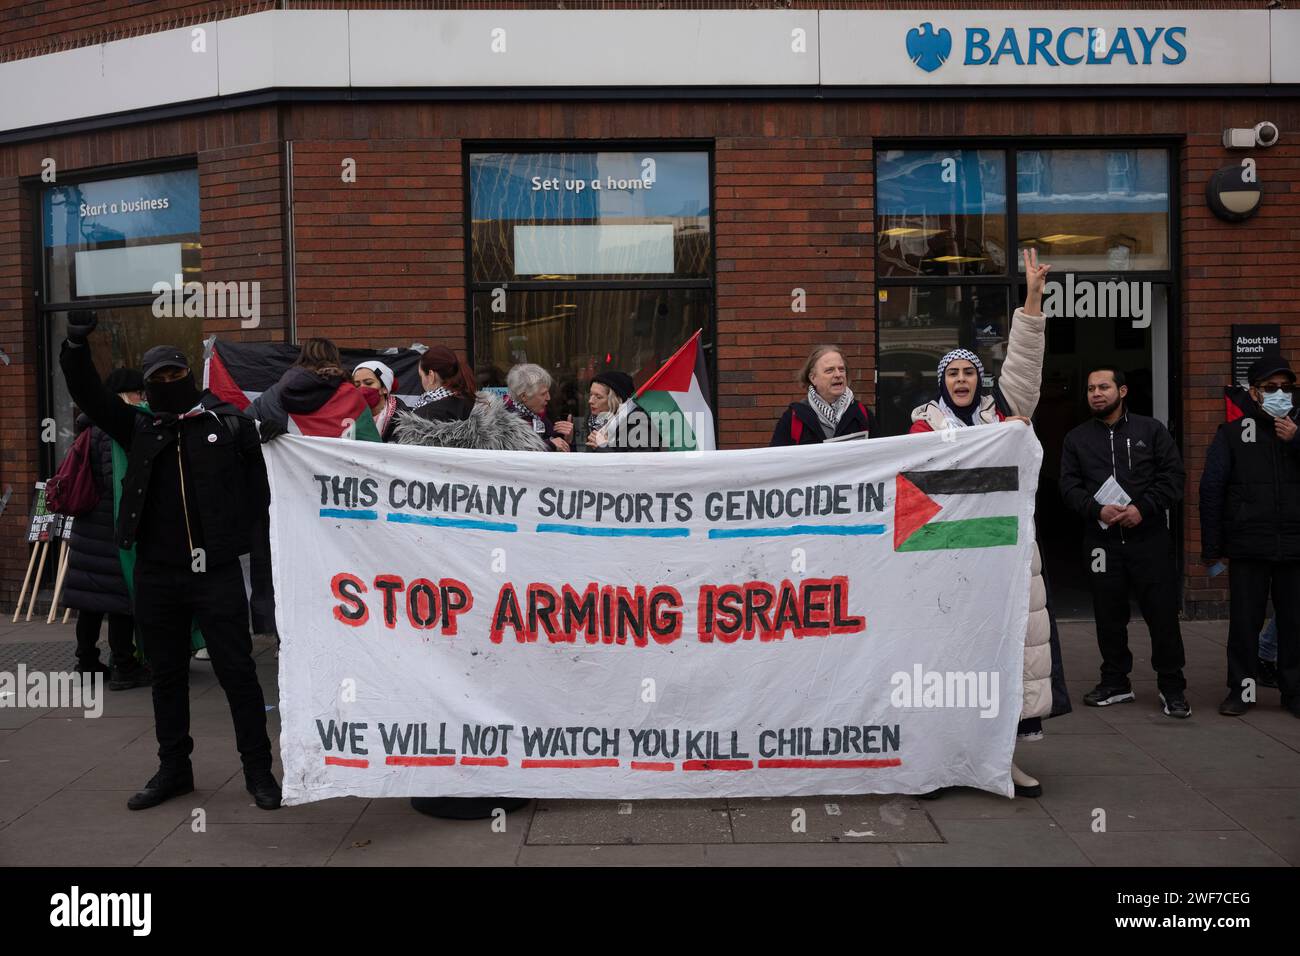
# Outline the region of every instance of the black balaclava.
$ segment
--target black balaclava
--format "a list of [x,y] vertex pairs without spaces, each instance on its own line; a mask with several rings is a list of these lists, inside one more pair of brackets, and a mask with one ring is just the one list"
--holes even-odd
[[[937,372],[939,397],[963,423],[969,426],[974,424],[974,417],[979,410],[983,393],[983,384],[984,369],[980,359],[976,354],[966,349],[958,348],[946,353],[939,363]],[[949,364],[955,359],[962,359],[970,362],[975,366],[977,377],[973,399],[967,407],[958,407],[947,390],[945,379],[945,371]]]
[[150,381],[146,382],[145,390],[150,409],[157,412],[180,415],[194,407],[199,402],[201,394],[196,385],[192,371],[184,377],[173,382]]

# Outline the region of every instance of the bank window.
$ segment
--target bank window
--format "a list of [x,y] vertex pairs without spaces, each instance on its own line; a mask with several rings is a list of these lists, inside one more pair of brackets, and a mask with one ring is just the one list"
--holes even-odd
[[710,165],[708,152],[659,149],[644,151],[470,152],[469,157],[471,261],[470,313],[473,357],[482,385],[501,385],[510,366],[527,361],[547,367],[555,380],[550,415],[574,415],[579,422],[587,414],[586,395],[593,376],[609,368],[629,373],[638,387],[698,329],[705,329],[706,350],[711,351],[713,284]]
[[1006,153],[992,150],[885,150],[877,156],[877,257],[879,274],[886,277],[1003,274],[1007,266]]
[[[181,169],[134,176],[62,183],[41,190],[42,270],[40,307],[52,365],[66,333],[68,313],[75,309],[94,309],[100,325],[89,343],[101,377],[118,367],[138,367],[144,351],[158,343],[173,344],[184,350],[195,368],[202,360],[202,318],[175,313],[172,290],[178,283],[202,281],[198,176],[196,169]],[[46,408],[56,424],[55,461],[61,458],[75,434],[72,407],[62,375],[51,368]]]
[[[1168,151],[1161,149],[1106,150],[1096,149],[1051,149],[1031,151],[1046,172],[1041,190],[1019,192],[1017,203],[1020,246],[1037,246],[1040,257],[1054,263],[1057,273],[1094,271],[1103,272],[1167,270],[1170,266],[1170,212]],[[1017,165],[1026,158],[1026,150],[1017,154]]]

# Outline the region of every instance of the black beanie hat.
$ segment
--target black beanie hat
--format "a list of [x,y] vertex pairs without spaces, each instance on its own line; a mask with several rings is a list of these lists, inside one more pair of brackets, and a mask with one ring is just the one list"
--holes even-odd
[[632,377],[626,373],[616,370],[607,370],[596,374],[593,378],[593,382],[602,384],[614,391],[621,401],[626,401],[636,392]]
[[134,392],[143,392],[145,388],[143,373],[138,369],[119,367],[110,372],[105,382],[106,387],[113,393]]

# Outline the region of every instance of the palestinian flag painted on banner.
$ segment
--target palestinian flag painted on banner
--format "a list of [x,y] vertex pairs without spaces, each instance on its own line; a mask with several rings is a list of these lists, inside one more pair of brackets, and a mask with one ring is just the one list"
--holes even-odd
[[[300,351],[298,346],[284,343],[253,343],[220,341],[214,336],[205,341],[204,385],[218,397],[244,411],[258,395],[277,382],[296,360]],[[355,425],[351,436],[363,440],[380,440],[373,416],[361,391],[348,385],[337,389],[312,411],[299,413],[290,411],[289,433],[313,436],[340,437],[340,422],[351,420]],[[420,393],[417,366],[422,353],[416,349],[362,350],[341,350],[345,368],[350,369],[362,361],[379,360],[393,369],[395,377],[394,393],[411,405]]]
[[[619,420],[623,421],[628,413],[637,408],[649,413],[651,425],[657,432],[649,438],[652,448],[669,451],[716,450],[713,415],[708,399],[710,388],[701,342],[703,330],[698,330],[619,410]],[[634,440],[635,423],[627,429],[625,441]]]
[[[896,477],[894,535],[894,550],[901,552],[981,548],[1016,545],[1018,536],[1017,509],[1013,493],[1019,490],[1018,468],[1013,467],[975,468],[901,472]],[[932,520],[942,513],[945,520]]]

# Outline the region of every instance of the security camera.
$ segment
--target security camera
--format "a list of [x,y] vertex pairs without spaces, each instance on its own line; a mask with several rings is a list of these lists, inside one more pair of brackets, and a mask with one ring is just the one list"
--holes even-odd
[[1280,137],[1280,131],[1276,124],[1269,121],[1264,121],[1259,123],[1254,127],[1255,141],[1256,145],[1260,147],[1269,147],[1275,145],[1278,141]]

